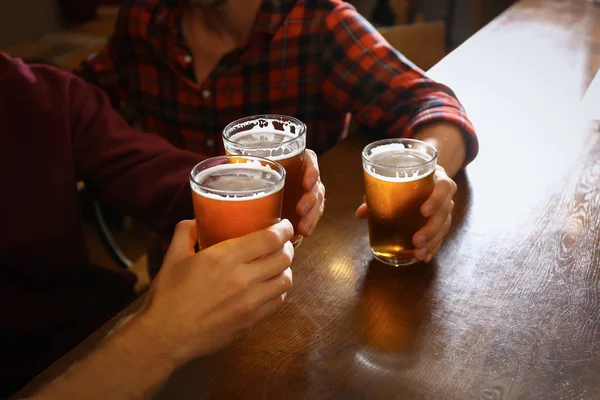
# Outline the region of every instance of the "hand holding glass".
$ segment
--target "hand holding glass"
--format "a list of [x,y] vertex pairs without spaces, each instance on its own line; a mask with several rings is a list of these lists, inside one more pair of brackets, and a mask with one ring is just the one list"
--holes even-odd
[[427,143],[413,139],[388,139],[372,143],[365,147],[362,153],[366,198],[368,213],[370,244],[371,250],[376,259],[394,266],[414,264],[417,260],[413,256],[415,248],[412,242],[413,235],[426,224],[427,220],[420,212],[420,208],[432,193],[434,186],[434,175],[437,159],[437,150]]

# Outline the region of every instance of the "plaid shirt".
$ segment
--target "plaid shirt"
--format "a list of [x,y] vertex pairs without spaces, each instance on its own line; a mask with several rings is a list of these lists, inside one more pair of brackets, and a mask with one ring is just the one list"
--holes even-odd
[[254,30],[245,46],[224,56],[203,82],[196,82],[190,49],[185,44],[181,30],[181,21],[186,2],[179,0],[129,0],[122,6],[115,30],[106,48],[94,57],[84,62],[77,72],[86,79],[102,87],[116,103],[127,103],[133,106],[144,129],[161,135],[177,146],[211,156],[223,152],[221,131],[230,121],[253,114],[272,113],[292,115],[306,123],[308,146],[318,152],[326,151],[346,134],[350,114],[360,124],[378,131],[386,130],[390,136],[412,136],[421,125],[435,121],[451,121],[463,129],[467,145],[467,162],[476,156],[478,145],[474,129],[451,90],[433,81],[389,45],[377,31],[349,5],[339,0],[263,0]]

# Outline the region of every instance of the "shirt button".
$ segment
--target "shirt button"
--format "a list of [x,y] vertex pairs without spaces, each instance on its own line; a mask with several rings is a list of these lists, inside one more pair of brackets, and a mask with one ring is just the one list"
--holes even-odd
[[192,61],[192,57],[190,55],[186,55],[184,58],[184,62],[187,64],[191,63]]
[[211,92],[210,91],[205,89],[201,93],[203,97],[204,98],[206,99],[210,97],[211,96]]
[[211,138],[206,140],[206,146],[209,148],[213,148],[215,144],[215,143],[214,139]]

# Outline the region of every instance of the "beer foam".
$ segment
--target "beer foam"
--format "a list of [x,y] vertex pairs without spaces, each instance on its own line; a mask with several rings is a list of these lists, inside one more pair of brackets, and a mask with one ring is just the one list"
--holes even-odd
[[[274,161],[291,158],[301,153],[305,148],[305,139],[292,134],[279,131],[260,129],[253,129],[232,135],[229,140],[236,144],[225,144],[226,149],[231,148],[232,152],[243,155],[263,157]],[[278,144],[296,139],[298,137],[298,142],[286,143],[273,147]]]
[[[238,132],[231,135],[225,142],[225,149],[232,148],[232,153],[246,155],[250,155],[268,158],[272,160],[280,160],[290,158],[302,153],[305,148],[306,138],[305,133],[301,130],[306,129],[303,125],[289,121],[283,121],[277,118],[262,117],[264,118],[253,119],[235,124],[235,130]],[[280,146],[274,147],[274,145],[285,142],[289,142]],[[227,143],[227,141],[235,143]],[[240,145],[239,147],[234,144]]]
[[409,148],[400,143],[391,143],[376,147],[370,150],[368,158],[369,164],[365,165],[365,171],[374,178],[385,181],[398,183],[415,181],[423,178],[432,173],[436,169],[423,164],[429,163],[432,159],[432,157],[421,151]]
[[390,143],[384,144],[371,148],[369,155],[369,159],[375,162],[374,158],[381,154],[390,153],[392,152],[396,154],[410,154],[423,160],[423,163],[431,161],[432,157],[423,152],[406,146],[404,143]]
[[[267,165],[263,165],[258,161],[251,160],[246,162],[225,164],[210,168],[200,172],[194,176],[194,182],[191,183],[192,190],[201,196],[213,199],[227,201],[241,201],[252,200],[266,197],[282,189],[284,184],[281,174]],[[240,189],[239,185],[245,181],[246,188]],[[268,188],[270,190],[260,190]]]

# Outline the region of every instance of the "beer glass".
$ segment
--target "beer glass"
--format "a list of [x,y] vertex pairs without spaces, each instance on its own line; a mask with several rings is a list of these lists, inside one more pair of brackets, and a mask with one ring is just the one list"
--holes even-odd
[[239,237],[268,227],[280,221],[286,172],[282,166],[275,162],[258,157],[240,156],[218,156],[203,161],[195,166],[190,173],[190,180],[199,248],[203,249],[225,240]]
[[409,265],[415,262],[412,237],[425,224],[427,219],[421,215],[420,208],[432,193],[434,185],[434,173],[438,154],[434,147],[422,141],[411,139],[388,139],[374,142],[364,148],[362,153],[363,171],[368,212],[369,232],[371,250],[376,259],[393,266]]
[[274,115],[257,115],[237,120],[229,124],[223,131],[223,137],[225,152],[229,155],[244,155],[264,157],[278,162],[283,166],[286,172],[286,178],[283,202],[282,217],[290,220],[295,230],[295,234],[292,240],[293,246],[297,246],[302,242],[302,237],[298,232],[298,224],[300,217],[296,211],[296,206],[304,192],[302,184],[303,174],[303,167],[306,144],[306,127],[302,122],[295,118],[287,116],[272,114]]

